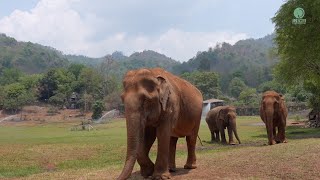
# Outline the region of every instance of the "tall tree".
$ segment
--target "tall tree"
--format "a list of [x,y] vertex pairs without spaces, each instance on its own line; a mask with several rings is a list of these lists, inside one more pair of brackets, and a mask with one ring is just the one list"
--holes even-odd
[[11,110],[13,113],[17,112],[17,110],[21,109],[23,106],[34,101],[35,98],[34,98],[33,94],[28,93],[28,92],[22,84],[18,83],[12,83],[14,84],[10,84],[3,87],[3,98],[2,107],[7,110]]
[[194,71],[196,72],[189,73],[185,73],[181,75],[182,77],[183,78],[187,80],[193,84],[202,92],[204,99],[215,98],[216,98],[220,95],[221,91],[219,85],[219,77],[217,73],[213,72],[204,72]]
[[5,68],[1,74],[0,72],[0,85],[7,85],[13,83],[18,82],[19,78],[23,76],[23,74],[20,70],[13,68]]
[[[312,97],[310,97],[312,107],[320,110],[320,87],[320,31],[319,27],[320,19],[320,1],[308,0],[290,0],[283,4],[272,20],[275,24],[275,28],[276,36],[275,40],[278,46],[277,47],[278,53],[281,61],[277,66],[275,71],[277,79],[290,86],[298,85],[299,83],[303,82],[307,90],[312,93]],[[306,19],[306,24],[293,24],[293,20],[294,18]]]
[[246,84],[243,81],[243,80],[237,77],[236,77],[232,79],[229,85],[229,87],[230,93],[233,97],[238,98],[241,92],[247,88]]

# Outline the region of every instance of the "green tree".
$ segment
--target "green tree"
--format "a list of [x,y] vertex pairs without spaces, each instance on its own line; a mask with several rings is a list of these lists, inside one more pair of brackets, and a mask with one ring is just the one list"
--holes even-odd
[[270,81],[268,81],[263,83],[259,85],[258,90],[258,92],[262,93],[266,91],[273,90],[279,93],[285,94],[287,92],[287,88],[278,82],[274,80]]
[[5,95],[3,87],[0,85],[0,110],[3,109],[3,104],[5,97]]
[[217,98],[220,95],[221,91],[219,85],[219,77],[217,73],[213,72],[204,72],[194,71],[196,72],[189,73],[185,73],[180,76],[193,84],[201,91],[204,98],[205,99],[213,98]]
[[93,106],[93,110],[92,119],[96,120],[100,118],[101,116],[102,118],[102,113],[104,109],[104,105],[102,101],[96,101]]
[[5,85],[18,82],[19,78],[24,75],[23,74],[20,70],[14,68],[6,68],[6,70],[5,68],[1,74],[0,79],[0,85]]
[[89,94],[90,94],[96,99],[103,98],[104,93],[103,90],[102,86],[103,82],[103,76],[93,68],[84,68],[81,72],[79,78],[79,83],[81,84],[81,88],[82,92]]
[[52,69],[47,72],[40,81],[39,86],[39,99],[42,100],[48,100],[53,96],[60,93],[59,98],[62,94],[65,97],[62,99],[67,99],[73,91],[74,89],[73,84],[75,80],[75,76],[70,72],[63,68],[55,68],[57,69]]
[[259,99],[255,88],[247,88],[243,90],[240,94],[238,99],[241,105],[256,106],[258,106],[259,103],[258,100]]
[[120,82],[122,81],[118,80],[115,76],[109,76],[105,78],[104,79],[104,83],[103,81],[102,87],[104,95],[105,96],[107,96],[112,93],[116,91],[120,91],[121,86]]
[[42,77],[42,75],[40,74],[31,74],[33,75],[29,75],[21,76],[18,81],[18,82],[22,84],[26,89],[31,90],[31,89],[35,90],[35,88],[37,88]]
[[66,102],[66,98],[65,94],[61,93],[56,93],[56,94],[50,97],[49,99],[49,103],[60,108],[64,108],[62,107],[64,106]]
[[247,88],[246,84],[243,81],[243,80],[237,77],[236,77],[232,79],[229,85],[229,87],[230,93],[233,97],[238,98],[241,92]]
[[[319,28],[320,6],[320,1],[308,0],[290,0],[283,4],[272,20],[275,24],[275,28],[276,36],[275,40],[277,44],[277,49],[281,62],[276,66],[275,73],[277,78],[280,82],[289,86],[293,86],[303,82],[306,90],[307,90],[312,94],[310,98],[311,104],[313,108],[320,109],[320,101],[318,102],[320,94],[320,37]],[[294,10],[299,7],[303,8],[305,13],[303,18],[306,19],[306,24],[296,25],[292,24]]]
[[78,79],[81,72],[86,66],[82,64],[79,64],[73,63],[69,65],[68,70],[70,72],[74,75],[76,79]]
[[15,83],[11,84],[4,86],[3,95],[3,101],[2,103],[3,109],[10,110],[11,110],[12,113],[15,113],[23,107],[23,106],[28,104],[34,101],[35,99],[35,97],[27,91],[23,85],[19,83]]

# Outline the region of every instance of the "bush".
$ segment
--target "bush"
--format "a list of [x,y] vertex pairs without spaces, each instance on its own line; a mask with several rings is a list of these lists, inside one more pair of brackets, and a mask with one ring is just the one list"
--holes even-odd
[[99,119],[102,115],[102,113],[104,109],[104,105],[102,101],[96,101],[93,106],[93,110],[92,119],[95,120]]

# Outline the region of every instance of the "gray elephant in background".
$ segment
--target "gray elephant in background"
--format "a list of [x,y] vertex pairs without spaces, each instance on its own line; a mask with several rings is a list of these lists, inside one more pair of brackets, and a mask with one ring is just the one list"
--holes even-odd
[[214,108],[209,111],[206,117],[206,121],[211,132],[211,142],[220,142],[220,138],[219,134],[221,134],[221,141],[222,143],[226,143],[225,131],[224,131],[226,127],[228,129],[229,143],[229,144],[234,145],[235,145],[235,143],[233,139],[233,132],[240,145],[242,143],[241,142],[238,136],[236,126],[236,110],[234,107],[228,106],[219,106]]

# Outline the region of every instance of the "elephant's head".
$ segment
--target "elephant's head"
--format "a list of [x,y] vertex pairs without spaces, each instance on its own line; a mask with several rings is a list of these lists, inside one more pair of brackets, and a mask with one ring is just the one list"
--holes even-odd
[[229,124],[236,121],[236,111],[234,107],[228,107],[226,108],[222,108],[219,112],[218,117],[219,119],[224,121],[224,124]]
[[[232,139],[234,138],[230,138],[231,135],[232,137],[232,132],[234,133],[237,140],[238,140],[239,144],[241,144],[241,142],[238,135],[236,125],[236,109],[233,107],[227,106],[229,107],[222,108],[219,112],[218,117],[220,121],[223,121],[223,126],[226,127],[232,131],[229,132],[228,130],[229,135],[229,142],[230,144],[234,144],[233,140]],[[233,142],[230,142],[231,141]]]
[[123,81],[123,86],[124,90],[121,96],[123,102],[125,106],[125,111],[127,130],[127,152],[125,165],[121,174],[118,179],[125,179],[129,177],[131,173],[137,157],[138,144],[142,140],[143,136],[143,132],[146,124],[156,124],[162,111],[165,111],[169,103],[170,89],[169,83],[167,82],[166,78],[160,75],[154,75],[150,70],[144,69],[139,69],[141,70],[130,71],[127,73]]
[[281,106],[282,101],[284,101],[284,97],[280,94],[277,93],[273,91],[269,91],[265,93],[264,94],[262,98],[262,102],[261,102],[264,112],[266,113],[267,119],[273,117],[273,113],[279,110],[280,104]]

